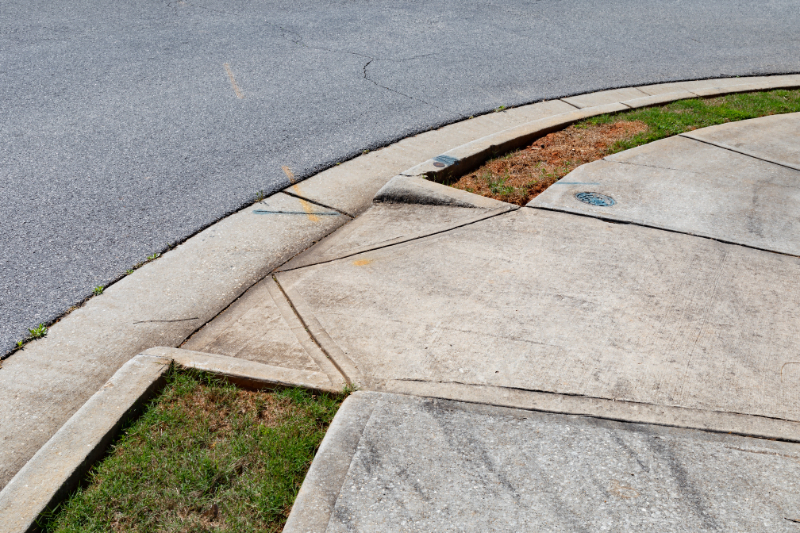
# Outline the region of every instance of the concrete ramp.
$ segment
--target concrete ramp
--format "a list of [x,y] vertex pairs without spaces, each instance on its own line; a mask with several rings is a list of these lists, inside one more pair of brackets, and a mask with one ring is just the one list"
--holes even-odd
[[325,351],[345,353],[355,364],[371,389],[390,390],[399,383],[453,385],[487,386],[712,411],[720,411],[800,421],[800,338],[796,333],[800,311],[800,260],[676,233],[539,210],[522,209],[441,234],[335,261],[279,274],[277,279],[301,316],[319,322],[333,345]]

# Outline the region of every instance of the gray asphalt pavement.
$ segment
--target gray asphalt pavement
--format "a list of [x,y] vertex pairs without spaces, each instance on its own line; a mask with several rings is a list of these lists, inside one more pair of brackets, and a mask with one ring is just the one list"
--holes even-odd
[[282,165],[301,178],[361,152],[417,132],[496,108],[619,86],[722,76],[800,72],[800,11],[795,0],[748,2],[733,0],[684,1],[646,0],[598,1],[341,1],[139,1],[135,2],[7,0],[0,4],[0,351],[5,354],[35,324],[51,320],[152,253],[186,237],[251,201],[260,189],[267,195],[288,185]]

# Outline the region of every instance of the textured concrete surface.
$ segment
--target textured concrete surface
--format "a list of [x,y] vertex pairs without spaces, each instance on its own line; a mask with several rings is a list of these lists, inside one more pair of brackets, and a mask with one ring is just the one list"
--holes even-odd
[[[796,531],[800,505],[796,496],[800,488],[800,445],[579,417],[547,414],[453,402],[374,393],[357,393],[343,406],[324,442],[339,451],[335,463],[328,455],[317,458],[299,494],[323,495],[338,487],[338,497],[332,507],[327,497],[299,499],[287,524],[286,533],[313,531],[341,532],[426,531]],[[342,466],[342,456],[352,449],[349,469]],[[360,437],[354,446],[354,434]]]
[[715,126],[683,134],[686,137],[696,139],[758,158],[796,169],[800,171],[800,113],[764,117],[750,120]]
[[[657,227],[793,255],[800,255],[800,210],[800,171],[785,167],[684,137],[678,136],[641,146],[577,168],[530,202],[529,206],[560,210]],[[597,206],[581,202],[575,194],[588,191],[610,196],[617,202],[612,206]],[[800,123],[800,117],[794,115],[793,120]]]
[[177,346],[202,325],[213,318],[247,289],[278,266],[350,219],[343,215],[324,215],[331,211],[278,193],[259,204],[228,218],[119,281],[51,327],[47,336],[30,344],[3,362],[0,376],[0,487],[4,486],[17,470],[130,358],[152,346]]
[[35,324],[54,317],[153,252],[186,237],[253,199],[259,189],[268,194],[289,184],[284,165],[301,178],[329,165],[406,135],[496,108],[619,86],[721,76],[797,72],[796,33],[800,14],[792,0],[758,3],[720,0],[683,3],[629,0],[611,2],[503,0],[488,4],[443,0],[409,3],[389,1],[322,4],[308,1],[228,2],[213,0],[119,4],[100,0],[43,3],[9,0],[0,6],[0,94],[1,194],[7,207],[0,214],[0,350],[6,351]]
[[185,349],[240,358],[256,362],[301,370],[320,371],[320,366],[305,350],[304,345],[291,328],[292,317],[286,317],[271,295],[267,284],[274,284],[272,277],[254,286],[222,313],[195,333],[180,346]]
[[800,365],[794,364],[800,345],[795,329],[800,310],[800,263],[798,259],[686,235],[566,214],[525,208],[440,234],[305,268],[279,273],[276,277],[304,320],[317,320],[337,349],[355,363],[371,389],[393,380],[486,385],[705,410],[734,412],[800,421]]

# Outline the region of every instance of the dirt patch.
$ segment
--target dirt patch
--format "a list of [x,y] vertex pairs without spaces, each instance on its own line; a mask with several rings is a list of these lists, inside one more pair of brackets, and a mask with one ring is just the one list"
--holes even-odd
[[649,129],[643,121],[620,121],[609,124],[571,126],[563,130],[549,134],[537,140],[528,147],[489,161],[473,172],[462,177],[451,185],[456,188],[518,205],[524,205],[555,182],[579,166],[599,159],[609,154],[616,142],[627,140]]

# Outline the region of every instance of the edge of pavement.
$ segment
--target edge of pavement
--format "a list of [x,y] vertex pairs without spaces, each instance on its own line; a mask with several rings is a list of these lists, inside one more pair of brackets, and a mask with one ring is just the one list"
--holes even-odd
[[[4,361],[0,374],[0,402],[7,406],[0,415],[0,427],[13,428],[16,436],[29,435],[0,447],[0,485],[10,479],[0,495],[0,531],[28,531],[45,506],[58,499],[106,449],[122,419],[156,387],[164,372],[155,371],[146,391],[130,383],[127,396],[116,399],[128,407],[98,411],[112,395],[106,392],[135,368],[169,367],[170,362],[218,373],[246,386],[297,386],[339,391],[326,376],[301,375],[275,367],[170,348],[142,352],[153,346],[178,346],[250,288],[292,258],[370,207],[376,194],[395,176],[422,177],[441,182],[451,174],[466,172],[489,158],[588,117],[692,98],[772,89],[800,87],[800,74],[747,78],[729,78],[659,84],[603,91],[531,104],[481,116],[417,135],[328,169],[217,222],[153,262],[144,265],[54,324],[45,338],[31,342]],[[73,454],[50,455],[48,488],[37,489],[37,499],[20,499],[12,493],[30,484],[37,465],[47,453],[71,439],[86,443],[81,434],[90,429],[97,438]],[[80,425],[75,419],[105,412],[105,430]],[[404,201],[401,195],[388,195],[383,201]],[[32,418],[31,405],[37,404],[40,410]],[[29,517],[16,519],[13,527],[6,517]],[[27,400],[22,413],[19,397]]]

